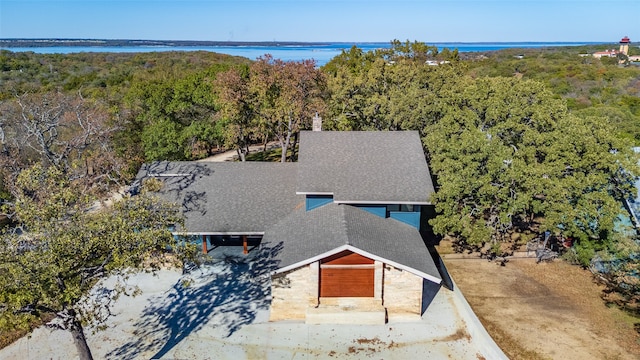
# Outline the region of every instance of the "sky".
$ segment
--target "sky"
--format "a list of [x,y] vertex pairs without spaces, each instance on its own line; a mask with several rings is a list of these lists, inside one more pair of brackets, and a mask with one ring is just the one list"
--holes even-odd
[[341,1],[333,0],[236,1],[209,0],[0,0],[0,38],[55,38],[243,41],[360,42],[387,42],[394,39],[432,43],[439,42],[617,42],[624,36],[640,43],[640,0],[414,0],[410,1],[354,0]]

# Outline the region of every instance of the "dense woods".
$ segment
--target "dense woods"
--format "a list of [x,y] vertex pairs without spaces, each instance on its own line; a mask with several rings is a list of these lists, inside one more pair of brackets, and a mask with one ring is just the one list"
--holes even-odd
[[[640,89],[639,66],[618,66],[618,58],[595,58],[589,55],[596,51],[602,51],[602,48],[582,46],[533,50],[529,49],[512,49],[476,56],[476,60],[468,62],[470,74],[476,77],[514,77],[541,81],[557,97],[565,100],[569,110],[580,115],[607,117],[622,136],[632,139],[635,144],[640,144]],[[630,53],[640,52],[638,48],[632,47]]]
[[[565,258],[583,266],[609,267],[599,278],[625,299],[619,303],[634,308],[640,300],[640,281],[637,276],[639,248],[635,233],[620,228],[620,218],[629,218],[622,201],[635,196],[634,181],[639,176],[638,157],[631,147],[640,145],[640,66],[622,66],[614,59],[580,56],[587,48],[507,50],[483,54],[461,54],[420,43],[393,41],[390,48],[367,52],[353,46],[319,69],[313,61],[285,62],[266,55],[256,61],[205,52],[118,54],[93,53],[68,55],[0,52],[0,197],[3,221],[12,223],[2,231],[0,275],[20,267],[11,257],[34,254],[20,250],[17,228],[46,232],[62,245],[72,240],[59,226],[64,220],[81,238],[92,239],[79,224],[86,223],[101,232],[113,230],[104,223],[118,219],[149,220],[154,231],[165,224],[158,215],[171,219],[176,215],[160,204],[135,205],[96,217],[80,212],[81,207],[130,182],[142,162],[157,160],[197,160],[224,149],[234,149],[244,162],[250,144],[281,143],[280,161],[294,161],[299,130],[310,129],[313,115],[322,115],[325,130],[419,130],[437,188],[435,203],[437,217],[430,222],[436,234],[453,238],[460,250],[474,250],[490,256],[502,256],[536,238],[552,236]],[[59,280],[83,283],[62,301],[49,294],[45,305],[34,293],[0,293],[1,326],[16,325],[8,309],[21,316],[50,312],[75,317],[70,311],[96,278],[109,272],[104,266],[99,273],[76,269],[33,268],[33,272],[74,274]],[[112,266],[138,264],[142,250]],[[165,242],[148,244],[153,250],[172,241],[163,233]],[[130,239],[150,242],[143,232]],[[106,259],[90,258],[88,268]],[[136,205],[151,212],[140,214]],[[105,249],[114,254],[120,249]]]
[[105,53],[54,54],[14,53],[3,50],[0,54],[0,136],[2,148],[0,154],[0,175],[5,181],[0,193],[7,194],[18,172],[36,161],[59,165],[61,161],[68,171],[72,166],[76,177],[93,177],[88,186],[93,190],[125,185],[137,171],[142,162],[161,158],[175,160],[201,158],[220,145],[223,137],[220,125],[216,126],[215,117],[217,113],[212,84],[215,74],[230,67],[249,63],[248,59],[204,52],[188,53],[171,52],[166,53],[115,54]]

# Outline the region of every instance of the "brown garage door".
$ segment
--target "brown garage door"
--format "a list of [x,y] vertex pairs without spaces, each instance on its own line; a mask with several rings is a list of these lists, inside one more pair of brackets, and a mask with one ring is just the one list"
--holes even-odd
[[374,261],[355,253],[346,251],[330,257],[321,261],[320,272],[320,297],[374,297]]

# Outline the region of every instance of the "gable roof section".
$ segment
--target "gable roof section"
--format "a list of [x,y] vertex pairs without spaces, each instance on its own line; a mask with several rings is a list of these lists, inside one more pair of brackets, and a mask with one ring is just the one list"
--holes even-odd
[[296,190],[298,194],[333,194],[334,201],[350,203],[395,203],[430,204],[434,189],[422,147],[418,132],[414,131],[365,132],[361,131],[338,132],[326,131],[307,132],[301,132],[299,159],[299,167]]
[[303,206],[303,197],[294,195],[297,163],[237,162],[155,162],[143,165],[137,176],[138,182],[145,178],[153,177],[164,182],[159,195],[166,200],[179,204],[185,216],[185,227],[188,234],[261,234],[269,227],[289,214],[298,206]]
[[418,231],[413,227],[392,219],[386,219],[349,205],[343,205],[332,203],[310,211],[298,210],[265,231],[261,246],[282,248],[273,259],[279,262],[277,273],[291,270],[345,250],[349,250],[407,271],[431,281],[441,283],[441,278],[432,258]]

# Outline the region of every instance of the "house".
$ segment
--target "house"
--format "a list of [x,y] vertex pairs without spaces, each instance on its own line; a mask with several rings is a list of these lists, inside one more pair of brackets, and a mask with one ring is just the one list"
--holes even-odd
[[607,50],[593,53],[592,55],[594,58],[611,57],[617,57],[618,52],[614,49]]
[[430,60],[426,60],[425,63],[430,66],[437,66],[442,64],[446,64],[450,63],[450,61],[446,61]]
[[165,199],[179,203],[186,218],[184,229],[176,229],[176,234],[184,234],[199,242],[205,254],[211,247],[230,245],[243,246],[245,253],[251,249],[271,249],[268,256],[274,265],[271,277],[271,320],[302,320],[308,323],[383,323],[389,319],[420,319],[430,301],[440,287],[441,277],[427,246],[428,218],[433,212],[431,201],[434,189],[418,132],[349,132],[307,131],[300,134],[299,160],[295,163],[268,163],[159,162],[144,165],[137,176],[138,184],[152,178],[162,181],[159,192]]

